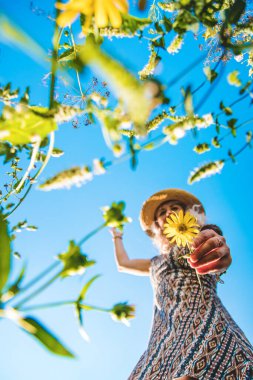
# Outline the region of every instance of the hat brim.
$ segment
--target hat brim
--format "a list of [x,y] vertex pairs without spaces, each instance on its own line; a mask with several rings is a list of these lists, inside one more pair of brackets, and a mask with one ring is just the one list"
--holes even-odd
[[140,215],[140,223],[142,228],[149,236],[153,236],[154,234],[151,229],[151,225],[152,225],[155,219],[155,212],[158,206],[165,202],[172,200],[178,201],[182,203],[187,207],[192,207],[193,205],[197,205],[201,206],[200,209],[205,215],[205,211],[203,206],[199,199],[192,194],[184,190],[171,188],[172,189],[166,189],[158,192],[154,194],[149,198],[145,201],[142,207]]

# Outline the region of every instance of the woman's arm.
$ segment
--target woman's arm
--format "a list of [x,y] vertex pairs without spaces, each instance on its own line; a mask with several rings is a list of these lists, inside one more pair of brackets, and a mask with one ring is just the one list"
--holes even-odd
[[125,250],[123,243],[122,237],[122,233],[113,228],[112,230],[111,228],[111,233],[113,237],[115,259],[118,271],[141,276],[148,276],[150,273],[150,266],[151,260],[149,259],[129,259],[127,252]]

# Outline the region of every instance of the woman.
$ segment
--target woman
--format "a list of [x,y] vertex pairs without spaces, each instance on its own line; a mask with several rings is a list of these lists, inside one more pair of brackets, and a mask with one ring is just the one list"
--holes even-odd
[[[229,249],[219,227],[212,225],[205,225],[205,213],[203,205],[195,196],[185,191],[177,189],[166,189],[151,196],[143,205],[140,216],[140,222],[143,229],[151,238],[161,253],[151,259],[129,259],[122,242],[122,234],[113,228],[112,233],[115,246],[115,256],[118,270],[132,274],[143,275],[150,275],[151,281],[154,291],[154,313],[152,329],[148,346],[135,367],[128,380],[192,380],[196,379],[207,380],[251,380],[253,376],[253,348],[242,331],[234,321],[217,296],[216,287],[216,275],[224,272],[232,262]],[[188,211],[196,217],[201,230],[193,242],[194,251],[188,259],[178,257],[186,253],[185,248],[180,248],[170,242],[163,233],[165,221],[173,211],[177,213],[181,210]],[[201,288],[197,277],[201,280]]]

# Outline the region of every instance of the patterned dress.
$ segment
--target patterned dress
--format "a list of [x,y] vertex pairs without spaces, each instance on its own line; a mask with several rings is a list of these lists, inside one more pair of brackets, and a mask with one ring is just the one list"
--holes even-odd
[[205,301],[203,302],[200,286],[195,271],[184,258],[176,258],[184,253],[174,246],[169,253],[156,256],[151,259],[151,281],[154,291],[154,312],[152,328],[148,346],[135,367],[128,380],[170,380],[187,375],[202,380],[253,380],[253,348],[242,331],[232,318],[217,295],[216,282],[214,275],[205,275],[200,277]]

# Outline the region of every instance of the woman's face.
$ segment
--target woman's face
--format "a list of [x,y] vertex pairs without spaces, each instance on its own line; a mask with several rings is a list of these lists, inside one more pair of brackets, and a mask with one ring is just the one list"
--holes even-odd
[[173,200],[165,202],[158,207],[155,213],[155,220],[158,227],[163,231],[164,225],[166,222],[166,218],[168,218],[171,213],[174,212],[178,213],[180,210],[184,211],[183,205],[179,202],[175,200]]

